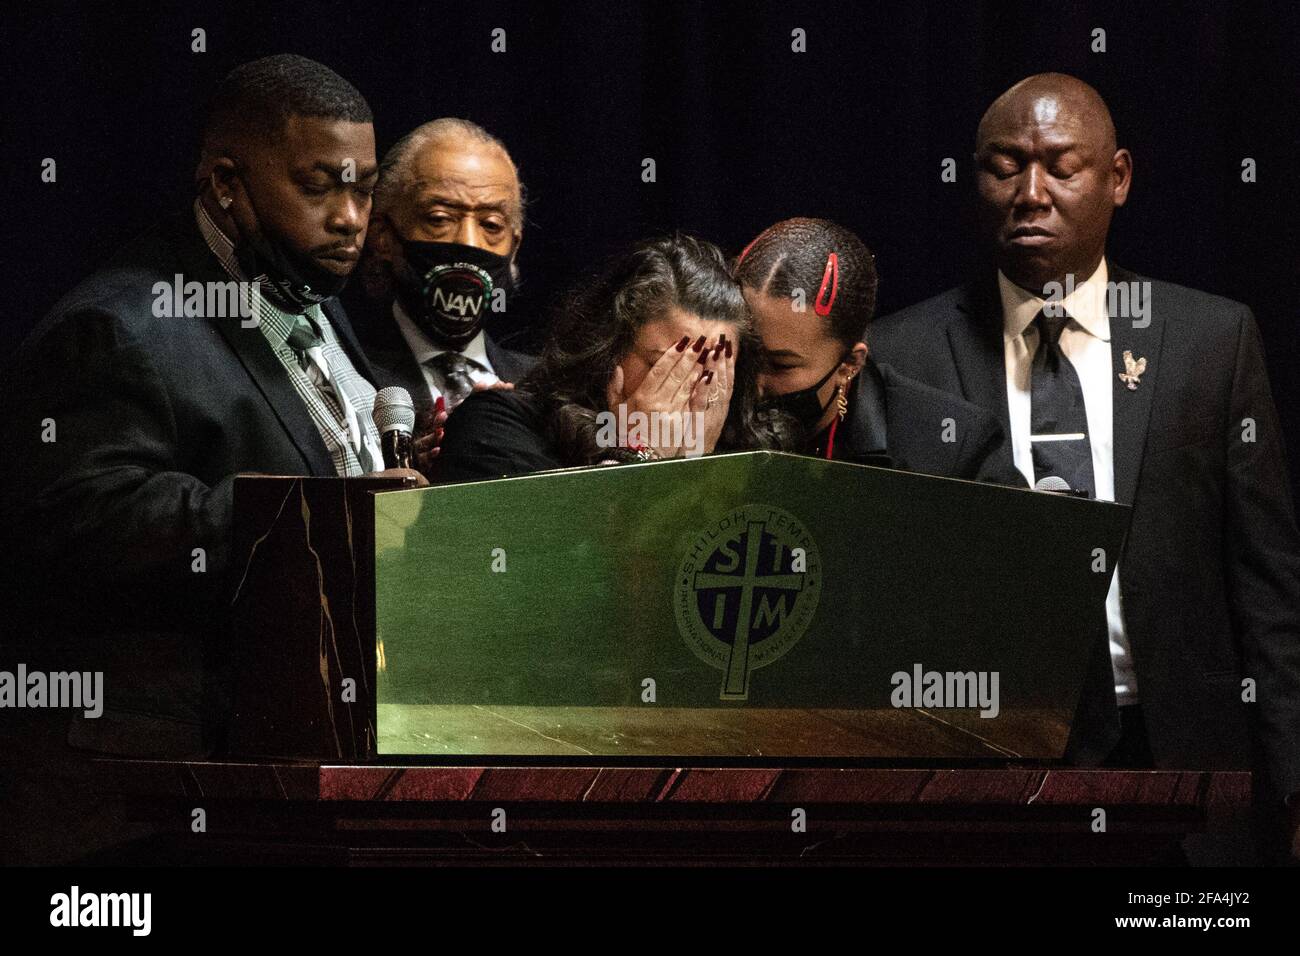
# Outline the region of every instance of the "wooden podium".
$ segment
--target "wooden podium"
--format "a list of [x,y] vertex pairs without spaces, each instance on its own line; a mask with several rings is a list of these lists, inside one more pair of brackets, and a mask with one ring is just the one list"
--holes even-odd
[[[1124,506],[782,454],[750,453],[616,467],[573,469],[519,478],[388,492],[356,480],[249,478],[236,482],[236,564],[242,568],[234,603],[232,698],[227,755],[353,762],[400,756],[434,762],[472,758],[690,758],[1059,759],[1064,754],[1088,664],[1105,648],[1104,601],[1129,518]],[[952,699],[922,692],[939,679]]]
[[[780,455],[755,454],[547,474],[521,479],[387,493],[392,484],[312,478],[242,478],[236,488],[238,570],[222,750],[208,761],[98,760],[101,787],[158,826],[157,851],[186,860],[265,862],[1076,864],[1148,864],[1175,861],[1186,836],[1239,828],[1251,796],[1249,773],[1070,769],[1060,765],[1091,642],[1102,640],[1108,575],[1089,570],[1096,548],[1118,555],[1128,515],[1118,506]],[[910,661],[938,667],[996,668],[1003,676],[1000,716],[891,703],[888,671]],[[743,661],[726,571],[748,574],[769,557],[779,587],[791,598],[746,637]],[[817,579],[790,581],[783,563],[797,546],[815,554]],[[735,523],[732,552],[753,545],[749,567],[727,565],[727,520]],[[201,840],[188,833],[189,808],[202,804],[209,824]],[[657,678],[657,712],[639,697],[646,674]],[[770,645],[792,619],[803,628],[780,649]],[[493,572],[494,547],[503,549],[508,574]],[[989,597],[1015,585],[1016,602]],[[765,552],[736,529],[763,536]]]

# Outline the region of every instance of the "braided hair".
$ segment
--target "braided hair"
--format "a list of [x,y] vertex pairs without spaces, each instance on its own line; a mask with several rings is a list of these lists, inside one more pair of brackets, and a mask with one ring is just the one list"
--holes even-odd
[[794,297],[800,294],[813,312],[824,317],[829,324],[829,331],[848,348],[864,339],[867,325],[874,314],[878,281],[873,254],[853,232],[829,220],[809,218],[790,218],[769,227],[751,242],[736,260],[733,273],[741,286],[774,297]]

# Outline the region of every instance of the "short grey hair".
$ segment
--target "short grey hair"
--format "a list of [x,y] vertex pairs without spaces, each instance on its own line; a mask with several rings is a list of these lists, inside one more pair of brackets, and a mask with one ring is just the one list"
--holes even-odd
[[444,117],[424,123],[402,137],[388,150],[380,164],[373,199],[373,212],[382,214],[390,209],[412,184],[412,169],[416,155],[429,145],[456,139],[465,139],[478,144],[498,149],[511,166],[518,188],[516,205],[510,217],[514,231],[523,232],[526,193],[513,159],[503,143],[476,123],[462,118]]

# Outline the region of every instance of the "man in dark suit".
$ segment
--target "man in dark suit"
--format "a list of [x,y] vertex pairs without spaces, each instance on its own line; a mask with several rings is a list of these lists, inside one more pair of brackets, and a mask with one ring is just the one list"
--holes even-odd
[[[996,262],[976,281],[876,322],[869,334],[878,354],[907,373],[995,412],[1010,436],[1004,452],[1031,482],[1052,474],[1094,497],[1132,505],[1132,522],[1107,605],[1111,677],[1089,695],[1076,730],[1081,762],[1168,768],[1255,768],[1261,811],[1280,823],[1284,801],[1294,808],[1300,788],[1300,546],[1278,419],[1269,389],[1258,328],[1247,306],[1131,273],[1106,260],[1105,242],[1114,208],[1126,202],[1133,160],[1117,143],[1109,111],[1095,90],[1073,77],[1047,73],[1024,80],[998,98],[979,123],[976,157],[982,231]],[[1295,852],[1296,820],[1293,815],[1287,836]]]
[[404,386],[414,398],[423,436],[417,440],[418,462],[427,467],[446,417],[473,390],[510,387],[533,366],[535,358],[501,344],[486,328],[487,319],[507,313],[518,285],[517,253],[522,239],[525,199],[516,168],[503,143],[477,125],[464,119],[442,118],[421,125],[396,142],[381,162],[363,267],[367,297],[349,297],[358,316],[357,331],[370,359],[387,382]]
[[[228,564],[235,474],[359,475],[383,469],[372,417],[376,379],[334,295],[355,267],[364,238],[377,169],[370,109],[356,89],[323,65],[296,56],[274,56],[242,65],[218,89],[205,130],[196,203],[127,247],[60,301],[25,342],[11,369],[5,432],[15,462],[6,472],[5,500],[14,513],[6,524],[23,571],[30,643],[48,652],[64,641],[82,669],[105,671],[106,704],[101,718],[75,720],[70,740],[83,748],[131,754],[191,754],[204,752],[205,641],[220,640],[235,576]],[[422,482],[413,471],[383,472]]]

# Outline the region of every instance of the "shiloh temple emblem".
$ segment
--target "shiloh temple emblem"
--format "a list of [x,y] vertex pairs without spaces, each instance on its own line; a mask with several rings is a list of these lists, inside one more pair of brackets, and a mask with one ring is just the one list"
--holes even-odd
[[696,657],[723,672],[720,700],[747,700],[752,671],[776,662],[800,640],[816,612],[822,581],[822,569],[815,542],[806,528],[791,514],[774,506],[751,504],[736,509],[697,536],[681,564],[675,580],[674,605],[679,632]]

